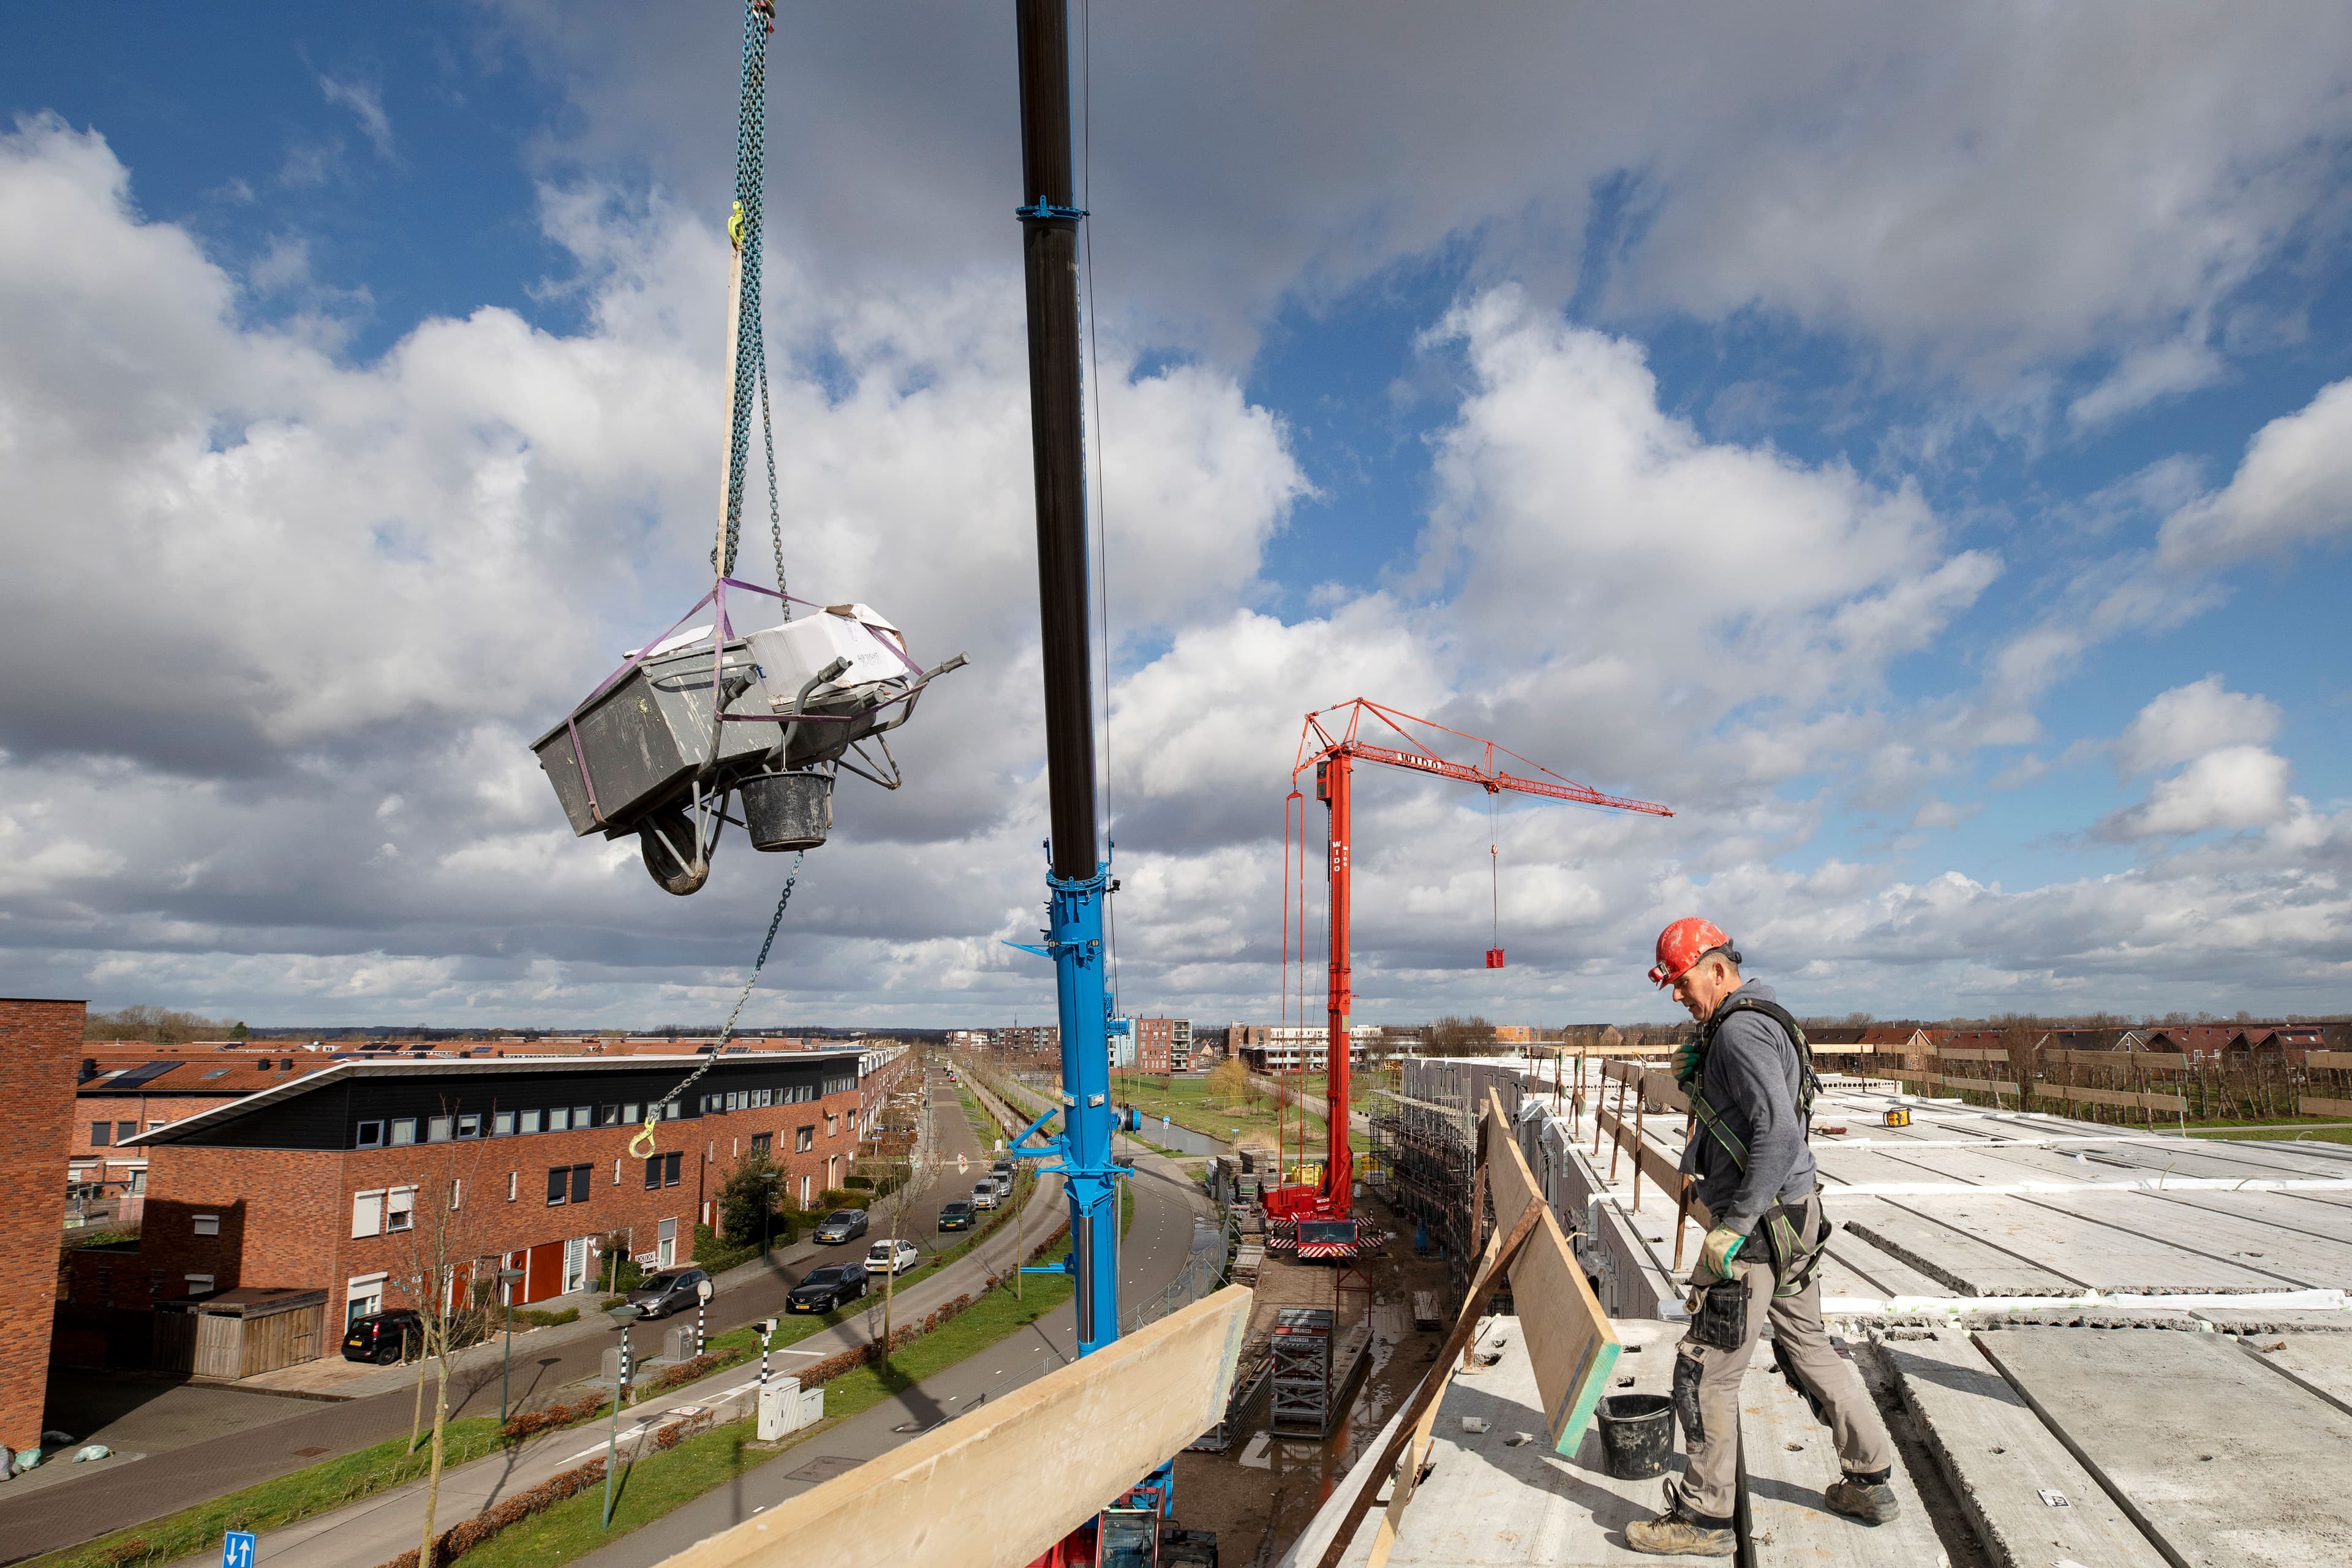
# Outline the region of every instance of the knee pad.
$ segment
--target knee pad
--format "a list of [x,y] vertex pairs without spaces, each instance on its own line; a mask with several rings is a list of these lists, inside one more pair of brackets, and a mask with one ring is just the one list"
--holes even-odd
[[1675,1359],[1672,1383],[1672,1401],[1677,1418],[1684,1429],[1686,1445],[1696,1445],[1706,1441],[1705,1426],[1700,1406],[1699,1391],[1704,1367],[1700,1361],[1687,1355],[1678,1354]]

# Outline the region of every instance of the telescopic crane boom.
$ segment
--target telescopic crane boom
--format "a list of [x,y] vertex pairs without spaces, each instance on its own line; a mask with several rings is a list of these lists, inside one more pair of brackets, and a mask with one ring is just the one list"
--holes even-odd
[[[1292,777],[1295,795],[1301,774],[1314,770],[1316,797],[1327,805],[1329,948],[1328,966],[1328,1154],[1319,1184],[1279,1188],[1266,1197],[1267,1212],[1279,1216],[1346,1218],[1352,1208],[1352,1152],[1349,1134],[1350,1023],[1353,1002],[1349,945],[1351,918],[1352,770],[1357,760],[1376,763],[1478,785],[1492,795],[1506,791],[1659,816],[1674,816],[1668,807],[1646,801],[1612,795],[1560,775],[1486,740],[1360,698],[1306,716]],[[1481,749],[1476,762],[1450,761],[1416,738],[1407,724],[1470,742]],[[1361,738],[1367,716],[1392,733],[1395,743]],[[1501,764],[1501,757],[1519,763],[1539,777],[1514,773]]]

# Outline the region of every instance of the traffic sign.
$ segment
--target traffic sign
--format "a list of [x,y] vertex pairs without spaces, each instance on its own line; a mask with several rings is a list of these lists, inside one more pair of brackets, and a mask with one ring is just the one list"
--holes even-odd
[[968,1173],[968,1156],[960,1153],[957,1157],[958,1169],[960,1173]]
[[223,1547],[223,1568],[253,1568],[256,1556],[256,1535],[252,1532],[238,1531],[229,1531],[225,1533]]

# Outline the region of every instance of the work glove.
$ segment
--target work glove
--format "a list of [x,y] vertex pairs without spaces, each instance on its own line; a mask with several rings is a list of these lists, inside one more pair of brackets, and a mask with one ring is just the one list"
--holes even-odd
[[1701,1247],[1698,1259],[1692,1275],[1694,1285],[1730,1279],[1730,1265],[1747,1238],[1746,1235],[1723,1226],[1718,1226],[1708,1232]]
[[1702,1066],[1701,1044],[1696,1036],[1681,1043],[1674,1061],[1674,1074],[1676,1083],[1686,1089],[1699,1078]]

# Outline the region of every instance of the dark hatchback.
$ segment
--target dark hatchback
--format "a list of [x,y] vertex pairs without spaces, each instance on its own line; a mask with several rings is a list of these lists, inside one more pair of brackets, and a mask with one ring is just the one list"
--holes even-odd
[[812,1271],[788,1294],[787,1310],[792,1312],[826,1312],[866,1294],[866,1274],[862,1265],[854,1263],[824,1267]]
[[701,1288],[710,1278],[705,1271],[695,1268],[679,1268],[652,1275],[627,1294],[627,1303],[646,1318],[659,1318],[693,1306],[701,1300]]
[[975,1222],[975,1212],[971,1204],[964,1200],[948,1203],[941,1208],[938,1222],[938,1229],[942,1231],[972,1229]]
[[362,1316],[350,1322],[341,1348],[346,1361],[389,1364],[402,1360],[408,1348],[422,1346],[423,1330],[420,1315],[410,1310],[397,1310]]

